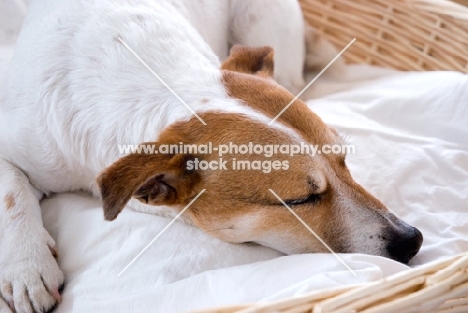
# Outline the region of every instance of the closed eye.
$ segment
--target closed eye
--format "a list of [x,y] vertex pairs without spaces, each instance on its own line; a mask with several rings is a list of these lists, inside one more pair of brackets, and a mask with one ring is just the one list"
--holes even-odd
[[322,194],[312,194],[308,196],[300,199],[297,199],[287,200],[284,202],[288,205],[292,205],[311,204],[315,204],[321,200],[322,198]]

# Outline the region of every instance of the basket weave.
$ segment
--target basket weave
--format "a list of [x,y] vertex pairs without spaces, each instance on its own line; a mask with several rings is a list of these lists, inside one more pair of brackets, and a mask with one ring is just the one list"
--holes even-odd
[[[308,23],[316,29],[339,49],[346,46],[354,37],[358,40],[342,55],[348,63],[363,63],[402,70],[452,70],[468,73],[468,8],[446,0],[299,0]],[[468,313],[468,252],[443,261],[428,264],[390,277],[376,282],[317,291],[302,296],[269,303],[261,303],[199,311],[206,313],[254,313],[267,312],[290,313],[343,313],[352,312],[375,313],[411,313],[415,312]]]
[[374,313],[412,313],[416,312],[427,313],[468,313],[468,252],[442,261],[427,264],[417,268],[396,274],[381,281],[318,291],[298,297],[278,301],[270,303],[264,303],[199,311],[205,313],[268,313],[272,312],[279,313],[347,313],[351,312]]
[[349,48],[343,56],[348,63],[363,63],[403,70],[454,70],[468,73],[468,8],[447,0],[299,0],[308,23],[315,28],[339,49],[345,47],[353,38],[357,38],[356,42]]

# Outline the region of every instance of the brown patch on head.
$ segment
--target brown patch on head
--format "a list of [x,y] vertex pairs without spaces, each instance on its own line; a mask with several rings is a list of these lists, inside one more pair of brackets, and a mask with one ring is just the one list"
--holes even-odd
[[248,74],[252,74],[267,78],[268,77],[272,77],[274,73],[274,52],[272,48],[267,46],[263,47],[247,47],[236,45],[231,48],[230,55],[226,61],[222,65],[221,69],[224,70],[234,71]]
[[[292,94],[284,88],[280,86],[273,81],[250,75],[233,71],[224,71],[222,79],[229,96],[242,100],[248,106],[263,113],[272,119],[278,115],[294,98]],[[312,112],[302,100],[297,99],[278,117],[277,122],[282,123],[296,130],[306,139],[312,143],[321,145],[334,143],[338,138],[322,120],[316,114]]]
[[[257,73],[254,64],[268,64],[273,57],[271,48],[266,47],[262,48],[251,48],[234,46],[231,52],[231,56],[225,61],[221,68],[223,70],[222,81],[230,97],[242,100],[244,104],[251,107],[256,110],[261,112],[273,119],[295,98],[289,91],[282,87],[272,80],[258,75],[248,75]],[[302,100],[296,99],[279,117],[277,121],[299,131],[300,134],[311,142],[318,144],[327,144],[332,143],[338,138],[321,119],[316,114],[312,112]]]
[[200,102],[200,103],[205,104],[209,102],[210,100],[207,98],[203,98]]
[[[308,203],[296,209],[300,216],[337,251],[344,251],[343,236],[335,238],[326,227],[330,227],[338,232],[342,231],[338,215],[330,207],[331,197],[324,197],[320,203],[311,208],[315,201],[311,195],[327,192],[328,184],[325,176],[321,174],[319,166],[307,155],[297,155],[293,157],[279,153],[271,157],[255,154],[243,154],[235,153],[221,156],[228,168],[224,170],[199,170],[201,180],[199,188],[207,189],[191,206],[186,213],[195,224],[208,233],[228,242],[240,242],[253,241],[287,253],[308,252],[326,252],[326,248],[318,242],[276,198],[269,190],[271,188],[289,203],[299,200],[307,199]],[[195,119],[179,122],[166,129],[158,138],[158,142],[201,144],[212,141],[213,147],[232,142],[238,145],[249,144],[271,145],[298,144],[297,136],[291,136],[289,131],[281,131],[282,127],[278,128],[239,114],[221,113],[212,113],[199,114],[208,125],[204,126]],[[281,169],[264,172],[261,170],[233,169],[233,163],[239,161],[257,162],[263,166],[276,162]],[[217,154],[198,154],[193,156],[207,162],[220,160]],[[325,216],[328,221],[323,223]]]
[[15,200],[14,195],[12,193],[8,193],[4,198],[5,206],[6,210],[8,210],[14,207],[16,203]]

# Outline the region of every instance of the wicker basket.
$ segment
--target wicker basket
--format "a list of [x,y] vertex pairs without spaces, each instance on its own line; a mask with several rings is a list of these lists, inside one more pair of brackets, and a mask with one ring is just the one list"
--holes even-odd
[[[468,72],[468,8],[446,0],[299,0],[308,23],[314,27],[339,49],[345,47],[354,37],[358,40],[342,55],[348,63],[363,63],[402,70],[451,70]],[[424,265],[415,269],[400,273],[377,282],[318,291],[302,296],[269,303],[261,303],[199,311],[206,313],[258,313],[263,312],[300,313],[304,312],[327,313],[363,312],[368,313],[411,313],[415,312],[468,313],[468,252],[443,261]]]
[[307,22],[314,27],[339,49],[345,47],[353,38],[357,38],[356,42],[349,48],[343,56],[348,63],[364,63],[403,70],[454,70],[468,73],[468,8],[447,0],[300,0]]
[[412,313],[416,312],[427,313],[468,313],[468,252],[442,261],[432,263],[407,271],[396,274],[388,278],[375,282],[318,291],[302,296],[269,303],[256,304],[199,311],[206,313],[265,313],[269,312],[288,313],[347,313],[351,312],[374,313]]

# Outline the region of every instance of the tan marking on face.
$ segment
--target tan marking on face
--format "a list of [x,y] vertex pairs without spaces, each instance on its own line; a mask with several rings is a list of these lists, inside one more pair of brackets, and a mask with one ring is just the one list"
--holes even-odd
[[[192,205],[187,213],[195,224],[210,234],[228,242],[239,242],[254,241],[274,248],[287,253],[306,252],[326,252],[326,248],[318,242],[276,198],[268,189],[274,189],[285,201],[308,198],[312,193],[324,193],[328,188],[327,178],[320,169],[320,165],[307,155],[290,156],[281,154],[270,157],[255,155],[226,155],[222,158],[230,165],[234,160],[261,161],[287,161],[290,167],[286,170],[278,170],[268,173],[252,170],[235,170],[230,167],[226,170],[217,171],[213,170],[199,171],[201,178],[200,188],[206,189],[205,193]],[[239,145],[251,142],[255,144],[299,144],[297,137],[293,137],[287,132],[242,115],[223,113],[204,113],[200,115],[206,122],[207,126],[202,125],[195,119],[174,124],[163,132],[157,142],[201,144],[212,141],[213,146],[233,142]],[[333,199],[325,196],[321,205],[316,205],[312,214],[310,206],[295,207],[299,215],[314,227],[315,231],[328,240],[340,252],[343,245],[339,239],[335,240],[326,227],[340,229],[339,218],[336,214],[328,209],[327,202]],[[207,161],[218,160],[218,155],[196,155],[192,157]],[[321,221],[325,216],[329,219],[327,223]],[[246,223],[246,218],[252,222]]]
[[5,197],[4,199],[5,205],[6,210],[8,210],[12,209],[15,205],[16,204],[14,196],[12,193],[8,193]]

